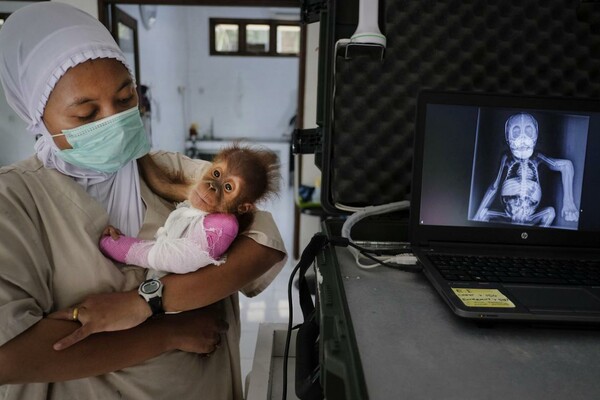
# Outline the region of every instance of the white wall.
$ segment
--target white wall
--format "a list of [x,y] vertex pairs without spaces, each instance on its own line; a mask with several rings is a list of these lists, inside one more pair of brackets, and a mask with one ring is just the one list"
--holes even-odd
[[162,150],[183,151],[187,131],[189,127],[189,122],[184,122],[184,103],[180,92],[183,91],[184,95],[188,92],[188,42],[186,12],[184,7],[169,6],[161,7],[157,14],[157,21],[150,30],[146,30],[143,26],[137,5],[118,5],[121,9],[138,21],[138,28],[141,84],[149,85],[152,97],[152,132],[153,148]]
[[[33,153],[34,136],[26,131],[26,125],[10,107],[6,101],[2,87],[0,86],[0,138],[3,144],[0,147],[0,166],[14,162],[27,157]],[[24,1],[0,1],[0,12],[7,13],[11,13],[15,11],[19,8],[31,3]]]
[[0,12],[5,13],[11,13],[24,6],[33,3],[32,1],[0,1]]
[[247,57],[209,56],[209,17],[240,18],[273,18],[268,8],[195,7],[187,14],[190,37],[198,39],[190,41],[190,117],[206,127],[210,122],[210,116],[214,117],[214,132],[216,136],[227,138],[243,137],[266,138],[280,138],[285,133],[289,133],[288,122],[296,113],[299,63],[297,57]]
[[0,147],[0,166],[7,165],[28,157],[33,154],[33,147],[35,143],[34,135],[26,130],[26,125],[16,113],[10,107],[6,101],[2,87],[0,86],[0,139],[2,143]]
[[156,118],[153,114],[152,130],[156,148],[183,151],[183,141],[192,122],[199,125],[201,135],[208,132],[212,123],[214,137],[221,138],[282,139],[284,134],[289,134],[289,122],[296,112],[298,77],[298,58],[210,56],[209,51],[209,18],[275,18],[271,8],[248,7],[158,6],[156,24],[148,31],[142,26],[138,5],[119,5],[120,8],[138,20],[138,31],[140,47],[141,83],[149,86],[160,115]]
[[98,2],[95,0],[50,0],[65,3],[79,8],[85,11],[96,18],[98,18]]

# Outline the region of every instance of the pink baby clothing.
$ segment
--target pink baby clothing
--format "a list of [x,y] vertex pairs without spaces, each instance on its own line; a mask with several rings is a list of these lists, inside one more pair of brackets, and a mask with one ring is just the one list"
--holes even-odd
[[100,249],[107,257],[122,263],[139,266],[154,270],[172,273],[188,273],[210,264],[219,264],[223,262],[221,258],[237,235],[238,231],[238,220],[233,214],[208,213],[194,208],[187,202],[183,202],[170,214],[165,223],[156,233],[155,240],[149,241],[121,235],[116,241],[110,236],[103,237],[100,242]]

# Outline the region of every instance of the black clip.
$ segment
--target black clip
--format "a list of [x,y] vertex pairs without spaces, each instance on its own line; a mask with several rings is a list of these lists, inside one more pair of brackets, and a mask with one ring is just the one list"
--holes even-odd
[[292,152],[295,154],[312,154],[316,152],[316,150],[321,148],[321,139],[322,135],[321,128],[320,127],[312,129],[294,129],[292,136]]
[[322,12],[327,10],[327,0],[301,0],[301,19],[302,23],[307,24],[320,21],[320,17]]

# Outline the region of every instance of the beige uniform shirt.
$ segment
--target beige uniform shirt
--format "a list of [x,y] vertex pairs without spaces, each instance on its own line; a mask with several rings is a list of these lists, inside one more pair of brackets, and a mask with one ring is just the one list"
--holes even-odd
[[[89,294],[133,289],[143,280],[145,271],[135,266],[119,267],[100,253],[97,242],[108,223],[107,212],[72,179],[53,170],[44,168],[37,158],[33,157],[14,165],[0,169],[0,346],[23,332],[42,318],[44,314],[73,305],[83,300]],[[219,400],[242,398],[239,346],[240,330],[238,296],[234,295],[223,301],[229,328],[222,347],[209,358],[179,351],[169,352],[136,366],[101,376],[50,384],[0,385],[0,399],[19,399],[28,400],[51,399],[65,400],[120,399],[210,399]],[[154,195],[142,180],[141,191],[146,210],[140,238],[151,239],[156,231],[165,221],[174,205]],[[270,214],[266,212],[258,212],[253,225],[245,234],[263,245],[285,252],[283,242]],[[154,157],[157,162],[174,168],[181,168],[193,177],[199,176],[208,163],[203,161],[191,160],[174,153],[159,152]],[[249,295],[255,295],[264,289],[283,267],[284,260],[242,290]]]

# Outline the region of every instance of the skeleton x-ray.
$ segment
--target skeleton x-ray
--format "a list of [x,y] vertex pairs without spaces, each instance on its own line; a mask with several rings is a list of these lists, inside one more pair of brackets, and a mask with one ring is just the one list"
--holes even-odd
[[580,203],[589,120],[587,116],[542,112],[526,112],[519,110],[491,110],[481,109],[477,126],[476,142],[471,184],[469,219],[477,222],[577,229],[580,217]]

